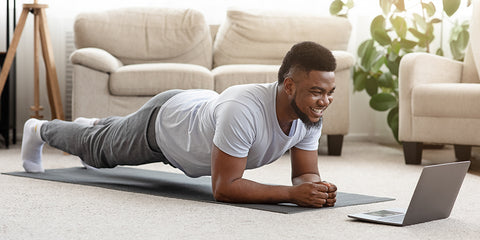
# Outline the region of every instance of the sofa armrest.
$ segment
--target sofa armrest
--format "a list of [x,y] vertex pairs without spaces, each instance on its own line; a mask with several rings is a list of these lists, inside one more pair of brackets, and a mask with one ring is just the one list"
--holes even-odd
[[355,60],[354,56],[350,53],[346,51],[337,50],[333,50],[332,53],[336,60],[336,64],[337,66],[335,71],[338,72],[347,69],[349,69],[354,66]]
[[122,62],[112,55],[106,51],[98,48],[82,48],[74,51],[70,57],[71,63],[81,65],[96,70],[107,73],[115,72],[119,68],[123,66]]

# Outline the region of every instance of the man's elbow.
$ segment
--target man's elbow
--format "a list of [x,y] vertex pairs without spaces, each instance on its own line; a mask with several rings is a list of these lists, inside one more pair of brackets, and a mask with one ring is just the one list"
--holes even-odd
[[216,201],[223,202],[231,203],[235,201],[231,198],[231,197],[227,192],[226,190],[218,187],[216,188],[212,188],[213,194],[213,196]]

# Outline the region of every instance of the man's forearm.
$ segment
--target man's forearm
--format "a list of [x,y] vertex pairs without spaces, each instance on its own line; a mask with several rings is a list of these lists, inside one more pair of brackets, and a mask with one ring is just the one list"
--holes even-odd
[[276,186],[263,184],[245,179],[241,178],[235,180],[231,183],[219,185],[214,190],[213,188],[215,200],[226,202],[245,203],[272,203],[291,202],[290,191],[291,187],[287,186]]

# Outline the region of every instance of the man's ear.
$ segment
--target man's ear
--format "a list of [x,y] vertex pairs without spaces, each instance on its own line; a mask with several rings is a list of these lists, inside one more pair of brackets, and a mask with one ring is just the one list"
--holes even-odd
[[291,96],[294,95],[295,91],[296,88],[295,83],[291,77],[288,77],[284,79],[284,89],[287,94],[287,95]]

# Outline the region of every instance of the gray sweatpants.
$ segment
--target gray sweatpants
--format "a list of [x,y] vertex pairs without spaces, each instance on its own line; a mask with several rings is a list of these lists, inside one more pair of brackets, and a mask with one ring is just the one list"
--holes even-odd
[[155,120],[159,109],[167,100],[176,94],[182,92],[182,90],[170,90],[160,93],[151,99],[136,112],[124,117],[110,117],[99,120],[97,125],[93,126],[58,120],[49,121],[43,124],[40,131],[41,136],[44,141],[51,146],[71,154],[78,156],[86,163],[91,166],[98,168],[110,168],[120,165],[138,165],[157,162],[169,163],[157,145],[155,138]]

